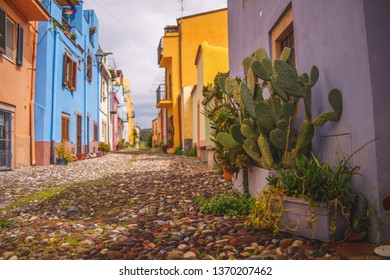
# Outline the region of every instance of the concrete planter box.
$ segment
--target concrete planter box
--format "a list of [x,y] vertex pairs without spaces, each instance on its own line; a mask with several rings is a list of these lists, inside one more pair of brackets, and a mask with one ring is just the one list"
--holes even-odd
[[[263,190],[268,184],[267,180],[265,179],[270,175],[271,175],[276,171],[264,169],[259,167],[251,167],[251,170],[248,170],[248,185],[249,193],[252,197],[257,198],[259,193],[261,193]],[[240,192],[242,193],[243,191],[243,170],[240,170],[239,174],[238,172],[237,178],[233,179],[235,188]]]
[[[345,237],[345,233],[349,226],[348,220],[341,212],[340,206],[337,207],[337,214],[335,207],[331,206],[329,208],[327,203],[318,203],[312,208],[310,208],[307,202],[301,199],[289,197],[285,197],[282,202],[285,210],[282,214],[281,221],[278,225],[281,231],[290,233],[326,242],[341,240]],[[332,226],[336,225],[336,232],[332,234],[330,232]]]
[[200,149],[200,156],[199,154],[201,162],[205,162],[203,163],[207,162],[207,155],[206,146],[201,146]]
[[216,148],[214,147],[208,147],[206,148],[207,160],[207,164],[209,169],[214,169],[216,166],[215,159],[214,161],[214,156]]

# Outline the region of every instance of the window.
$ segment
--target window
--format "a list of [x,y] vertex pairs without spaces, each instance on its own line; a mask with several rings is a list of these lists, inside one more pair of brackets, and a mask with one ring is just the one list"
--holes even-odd
[[87,60],[87,78],[90,83],[92,80],[92,56],[89,54],[88,53]]
[[0,53],[5,53],[6,43],[6,34],[7,19],[7,15],[5,11],[0,8]]
[[284,47],[289,47],[292,49],[292,53],[291,57],[295,63],[295,45],[294,36],[293,21],[293,17],[291,5],[290,4],[286,11],[274,27],[271,32],[272,44],[272,54],[273,58],[279,57]]
[[102,121],[102,125],[101,136],[105,141],[106,139],[106,135],[107,125],[105,121]]
[[14,48],[15,26],[14,22],[7,18],[6,33],[6,43],[5,56],[8,58],[12,61],[14,61]]
[[76,90],[77,74],[77,62],[73,61],[69,53],[65,52],[64,59],[64,86],[67,88],[71,90]]
[[95,121],[93,125],[94,140],[94,141],[98,141],[98,125]]
[[66,114],[62,114],[62,118],[61,135],[61,140],[64,142],[69,142],[70,139],[69,134],[70,129],[69,128],[70,120],[70,116]]

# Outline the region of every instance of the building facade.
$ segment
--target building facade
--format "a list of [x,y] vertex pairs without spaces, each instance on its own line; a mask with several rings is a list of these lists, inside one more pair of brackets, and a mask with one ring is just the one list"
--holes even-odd
[[35,165],[34,129],[34,108],[33,104],[35,95],[35,75],[37,36],[38,21],[48,21],[50,16],[40,1],[36,0],[16,1],[8,1],[0,0],[0,170],[8,170],[32,164]]
[[[374,208],[379,219],[372,217],[372,229],[369,239],[381,242],[390,242],[390,173],[386,171],[390,168],[390,135],[385,133],[389,130],[388,120],[390,116],[390,100],[387,96],[388,92],[387,83],[390,79],[390,72],[386,69],[390,61],[390,53],[388,45],[390,18],[386,15],[390,8],[390,2],[385,0],[372,1],[366,0],[327,1],[315,0],[295,1],[250,0],[244,1],[228,0],[229,20],[229,52],[230,76],[244,77],[244,71],[241,62],[244,57],[252,54],[258,47],[264,47],[273,58],[277,57],[283,45],[293,47],[298,72],[308,72],[314,63],[320,70],[320,78],[313,90],[312,112],[316,115],[328,107],[327,92],[332,87],[340,88],[343,96],[343,113],[339,122],[325,125],[316,131],[313,141],[314,154],[320,154],[322,160],[333,163],[342,158],[354,154],[350,161],[351,165],[361,167],[360,172],[363,176],[356,176],[353,182],[354,186],[363,192],[368,199],[370,206]],[[366,143],[371,143],[361,149]]]
[[[227,9],[223,9],[185,17],[177,19],[177,25],[173,26],[166,26],[164,30],[164,35],[161,40],[158,49],[158,63],[160,68],[165,68],[165,82],[163,88],[159,87],[157,94],[157,109],[166,109],[166,126],[164,126],[167,142],[171,153],[176,148],[181,146],[185,149],[192,147],[192,112],[182,111],[186,108],[192,111],[192,106],[183,106],[188,100],[190,92],[188,87],[196,85],[197,73],[195,62],[198,47],[205,39],[211,44],[224,47],[228,47],[227,13]],[[186,125],[184,130],[184,122]]]
[[83,1],[46,0],[44,4],[52,19],[48,22],[40,22],[39,27],[37,67],[37,75],[35,106],[35,121],[40,123],[39,127],[35,125],[37,164],[44,165],[55,162],[55,147],[62,142],[66,142],[66,147],[74,154],[86,154],[97,151],[98,147],[100,94],[99,67],[100,63],[95,55],[98,48],[98,20],[93,10],[83,10]]
[[193,130],[192,134],[193,136],[193,145],[198,148],[198,156],[200,156],[200,149],[204,149],[208,147],[214,146],[214,144],[210,139],[210,127],[208,119],[203,113],[206,107],[214,106],[211,99],[205,99],[203,96],[203,87],[209,84],[213,84],[215,76],[220,72],[225,73],[229,71],[228,54],[228,48],[225,47],[213,46],[204,41],[199,47],[195,62],[197,69],[197,83],[193,90],[191,95],[193,108],[192,109],[193,114],[192,118],[193,124],[192,126]]

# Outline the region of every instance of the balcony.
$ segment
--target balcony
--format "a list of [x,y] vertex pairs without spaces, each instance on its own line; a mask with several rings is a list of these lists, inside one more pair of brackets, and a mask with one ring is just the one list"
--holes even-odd
[[156,99],[157,103],[156,107],[159,109],[164,108],[168,108],[172,107],[173,104],[172,99],[168,99],[165,89],[165,85],[164,84],[160,84],[157,89],[156,92]]
[[45,6],[38,0],[14,0],[9,2],[10,6],[16,10],[16,12],[23,16],[27,21],[48,21],[50,18],[50,16],[46,10]]
[[163,54],[163,42],[161,37],[157,51],[157,55],[158,59],[157,63],[160,64]]
[[77,5],[79,4],[79,0],[55,0],[58,4],[60,6],[72,6],[72,7]]

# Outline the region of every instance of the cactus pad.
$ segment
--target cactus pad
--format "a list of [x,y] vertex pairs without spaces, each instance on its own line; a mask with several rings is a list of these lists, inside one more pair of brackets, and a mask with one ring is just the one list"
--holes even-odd
[[335,112],[324,112],[313,120],[313,122],[312,122],[314,126],[321,127],[328,121],[338,121],[339,119],[339,115]]
[[319,72],[318,68],[314,65],[313,65],[310,70],[310,74],[309,83],[310,87],[312,87],[317,83],[319,76]]
[[271,143],[278,149],[282,151],[286,149],[287,131],[279,129],[274,129],[276,130],[271,131],[270,136]]
[[261,79],[265,81],[269,81],[270,79],[270,77],[268,73],[261,62],[257,60],[254,60],[251,66],[252,69],[255,74]]
[[272,168],[276,165],[275,164],[271,150],[268,142],[266,138],[261,134],[260,135],[258,139],[258,144],[263,158],[264,158],[268,168]]
[[243,124],[240,131],[244,137],[250,140],[255,143],[256,143],[258,136],[253,129],[249,126],[245,124]]
[[268,133],[273,130],[275,126],[271,112],[271,111],[268,105],[265,101],[261,101],[263,102],[258,102],[255,107],[256,117],[256,119],[259,125],[265,129]]
[[268,55],[265,49],[264,48],[260,48],[256,50],[254,56],[257,60],[261,61],[262,58],[268,58]]
[[328,99],[331,106],[336,113],[340,116],[341,116],[342,112],[342,97],[341,93],[338,89],[334,88],[335,89],[331,89],[328,94]]
[[235,124],[231,126],[230,132],[234,140],[238,142],[241,146],[243,144],[244,140],[243,134],[242,136],[240,129],[240,126],[236,124]]
[[247,57],[245,57],[242,62],[242,64],[244,68],[245,72],[247,72],[249,68],[250,68],[252,63],[255,59],[253,57],[249,56]]
[[240,88],[241,99],[244,105],[246,111],[252,118],[256,118],[255,109],[255,104],[252,96],[248,87],[243,83],[241,83]]
[[297,96],[301,97],[303,92],[302,93],[303,88],[301,84],[298,82],[298,76],[296,72],[294,71],[292,67],[282,60],[280,59],[275,59],[274,64],[275,79],[279,86],[287,93],[293,96]]
[[217,134],[217,140],[223,147],[228,148],[237,148],[241,145],[235,140],[234,139],[230,133],[225,132],[221,132]]
[[285,47],[282,51],[281,56],[280,54],[280,59],[286,62],[289,60],[291,53],[291,48]]
[[296,149],[298,152],[299,153],[305,149],[308,146],[312,139],[313,138],[315,129],[314,130],[314,125],[307,120],[305,120],[302,124],[299,131],[296,147]]

